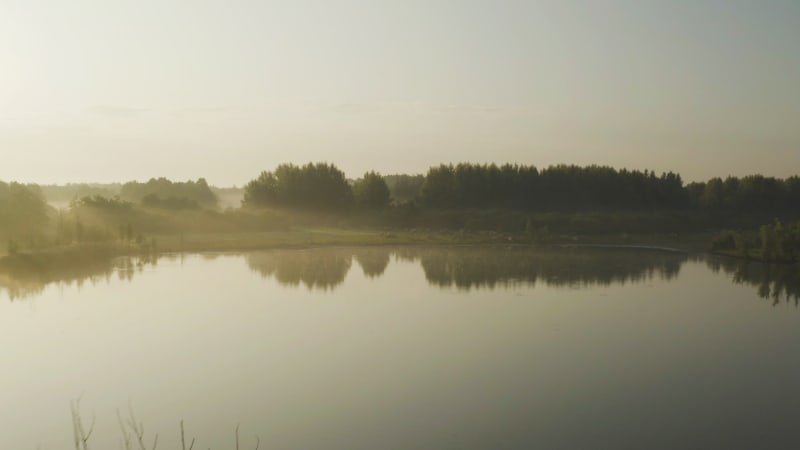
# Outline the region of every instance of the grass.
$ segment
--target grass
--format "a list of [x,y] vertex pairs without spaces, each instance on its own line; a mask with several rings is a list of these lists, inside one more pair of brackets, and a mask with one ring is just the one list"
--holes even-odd
[[758,248],[749,248],[746,254],[741,251],[743,250],[735,249],[725,249],[715,250],[711,252],[712,254],[746,260],[772,264],[797,264],[798,260],[786,259],[768,259],[764,257],[762,249]]
[[277,248],[300,248],[342,245],[395,245],[418,244],[447,244],[493,242],[501,239],[500,234],[418,231],[382,231],[362,229],[310,228],[281,231],[223,233],[202,233],[179,235],[155,235],[159,251],[173,252],[178,251],[212,251],[251,250]]
[[568,234],[533,235],[526,233],[514,233],[487,231],[437,231],[425,229],[387,230],[330,227],[326,228],[300,228],[272,231],[159,234],[147,236],[143,244],[116,242],[86,243],[47,247],[11,255],[0,256],[0,270],[18,269],[44,271],[53,266],[62,266],[72,264],[89,264],[108,260],[116,256],[159,253],[222,251],[243,251],[267,249],[283,249],[334,246],[353,246],[454,245],[500,244],[517,245],[556,244],[575,244],[646,245],[671,247],[689,251],[704,251],[710,238],[710,233],[668,234],[664,233],[630,234],[621,233],[592,235]]
[[[159,442],[159,434],[155,432],[150,445],[150,438],[146,437],[143,423],[137,420],[132,407],[129,405],[129,416],[124,419],[118,410],[117,417],[121,435],[121,443],[123,450],[157,450]],[[95,419],[93,418],[90,425],[86,426],[80,412],[80,399],[70,402],[73,430],[73,442],[75,450],[90,450],[89,442],[94,431]],[[188,447],[184,427],[184,423],[181,419],[180,428],[181,450],[194,450],[195,438],[190,439]],[[234,450],[240,450],[240,443],[239,424],[234,431]],[[259,450],[261,441],[259,436],[255,434],[255,450]]]
[[86,244],[52,247],[33,251],[10,254],[0,257],[0,269],[8,271],[28,271],[47,272],[51,267],[78,266],[84,266],[105,261],[126,251],[125,247],[121,245],[105,243],[84,243]]
[[332,246],[415,245],[503,244],[547,244],[551,243],[592,244],[661,245],[696,251],[705,250],[710,234],[700,233],[682,235],[672,234],[609,234],[588,236],[582,235],[560,235],[534,236],[523,233],[508,233],[485,231],[437,231],[421,229],[384,231],[364,229],[320,228],[299,228],[283,231],[219,233],[167,234],[153,236],[159,252],[239,251],[282,248],[302,248]]

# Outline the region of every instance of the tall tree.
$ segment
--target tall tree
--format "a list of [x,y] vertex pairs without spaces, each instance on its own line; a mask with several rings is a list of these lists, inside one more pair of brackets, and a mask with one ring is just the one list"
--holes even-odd
[[357,206],[368,209],[379,209],[388,206],[390,202],[390,194],[388,186],[382,176],[374,171],[366,172],[362,179],[358,180],[353,186],[353,192],[355,201]]
[[326,163],[309,163],[303,166],[298,166],[291,164],[281,164],[272,172],[263,172],[255,179],[250,181],[245,187],[243,205],[248,206],[272,206],[318,210],[326,210],[348,208],[353,204],[353,192],[342,171],[332,164]]

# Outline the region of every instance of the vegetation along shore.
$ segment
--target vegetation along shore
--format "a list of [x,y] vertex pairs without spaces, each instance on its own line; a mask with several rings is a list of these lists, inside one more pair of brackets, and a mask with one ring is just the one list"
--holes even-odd
[[247,250],[270,248],[296,248],[331,245],[478,244],[596,244],[647,245],[717,253],[772,262],[797,262],[800,244],[800,176],[781,179],[757,175],[684,183],[680,175],[597,166],[558,165],[545,168],[515,164],[489,165],[465,163],[432,167],[425,175],[383,175],[370,171],[354,181],[331,163],[311,163],[304,165],[284,164],[258,175],[243,187],[216,188],[203,179],[181,182],[156,177],[148,181],[107,184],[32,185],[0,182],[0,238],[5,240],[0,269],[21,265],[39,267],[72,261],[161,252]]

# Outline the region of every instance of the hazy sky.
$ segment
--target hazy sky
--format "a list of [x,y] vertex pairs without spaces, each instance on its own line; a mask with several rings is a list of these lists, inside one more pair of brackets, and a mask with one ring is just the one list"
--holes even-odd
[[118,181],[163,176],[179,179],[204,177],[218,185],[241,184],[281,162],[332,161],[353,178],[371,168],[384,172],[422,172],[438,162],[517,162],[545,166],[557,163],[598,164],[679,171],[687,180],[759,172],[780,177],[800,172],[800,1],[539,1],[234,1],[0,0],[0,179],[41,182]]

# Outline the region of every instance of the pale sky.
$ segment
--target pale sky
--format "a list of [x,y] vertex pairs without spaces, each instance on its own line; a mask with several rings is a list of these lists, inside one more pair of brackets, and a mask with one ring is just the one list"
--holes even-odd
[[783,177],[800,172],[800,1],[675,0],[667,1],[362,1],[236,1],[0,0],[0,179],[33,182],[123,181],[161,176],[182,180],[203,177],[218,185],[241,184],[282,162],[330,161],[355,178],[369,168],[385,173],[421,173],[439,162],[515,162],[544,166],[564,162],[680,172],[686,180],[756,173]]

